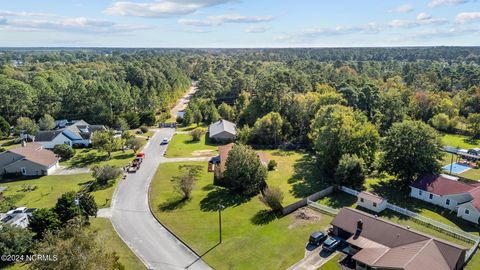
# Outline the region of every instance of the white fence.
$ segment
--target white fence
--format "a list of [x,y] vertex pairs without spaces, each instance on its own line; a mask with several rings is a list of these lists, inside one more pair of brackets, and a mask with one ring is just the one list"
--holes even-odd
[[350,188],[344,186],[340,186],[339,188],[340,190],[345,192],[351,195],[356,196],[360,193],[360,192]]
[[478,241],[479,237],[458,229],[445,224],[434,220],[424,216],[418,214],[407,209],[399,207],[393,204],[387,203],[387,208],[394,211],[412,218],[417,220],[426,225],[442,232],[448,235],[458,238],[457,236],[466,240],[474,243]]
[[335,208],[330,207],[322,204],[319,204],[315,202],[308,199],[307,198],[307,202],[308,206],[313,208],[321,212],[323,212],[327,214],[335,215],[338,214],[339,210]]

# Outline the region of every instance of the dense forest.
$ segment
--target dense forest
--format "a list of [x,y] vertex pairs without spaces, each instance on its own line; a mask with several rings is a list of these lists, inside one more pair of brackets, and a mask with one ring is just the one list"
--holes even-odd
[[260,145],[278,145],[287,143],[307,147],[312,146],[311,131],[312,122],[321,107],[327,105],[339,105],[348,107],[361,114],[382,136],[394,123],[409,119],[423,121],[443,132],[464,133],[478,138],[480,103],[480,47],[413,47],[409,48],[238,49],[50,49],[3,49],[0,53],[0,114],[13,126],[20,116],[38,120],[47,113],[57,119],[83,119],[90,122],[114,125],[119,117],[130,118],[129,114],[153,112],[165,119],[169,107],[190,85],[191,80],[198,80],[199,90],[185,115],[184,124],[204,122],[209,123],[221,117],[236,122],[240,128],[239,140]]

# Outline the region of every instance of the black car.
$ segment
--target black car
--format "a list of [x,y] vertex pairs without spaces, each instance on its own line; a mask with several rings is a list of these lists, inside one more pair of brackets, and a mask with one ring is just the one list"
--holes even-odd
[[321,245],[323,242],[327,237],[327,235],[323,232],[316,232],[312,233],[309,239],[309,244],[317,246]]

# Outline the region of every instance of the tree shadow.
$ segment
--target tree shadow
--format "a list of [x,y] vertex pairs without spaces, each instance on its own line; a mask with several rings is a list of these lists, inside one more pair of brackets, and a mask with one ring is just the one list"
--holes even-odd
[[118,155],[113,157],[113,159],[124,159],[133,158],[135,155],[132,153],[123,153],[125,154]]
[[78,168],[86,167],[89,165],[103,161],[107,160],[109,156],[103,155],[97,155],[94,153],[89,153],[87,154],[80,155],[73,157],[70,161],[71,167],[80,167]]
[[294,196],[298,198],[303,198],[308,196],[316,192],[321,190],[329,185],[333,181],[328,177],[320,170],[316,160],[313,156],[309,155],[304,155],[301,159],[295,162],[294,166],[294,172],[292,177],[287,182],[293,186],[291,191]]
[[328,200],[322,200],[321,203],[331,207],[339,209],[345,207],[352,207],[355,205],[357,201],[357,197],[346,193],[341,191],[338,191],[324,198],[328,198]]
[[217,188],[209,192],[205,198],[200,201],[200,209],[203,211],[217,211],[219,205],[224,205],[222,206],[228,207],[237,206],[249,201],[251,197],[240,194],[234,191],[230,191],[229,189],[219,187],[215,187]]
[[203,191],[209,191],[213,190],[217,188],[216,186],[212,184],[209,184],[203,187],[202,188]]
[[277,214],[273,211],[264,209],[257,212],[250,220],[252,224],[257,225],[264,225],[268,224],[277,218]]
[[468,137],[464,139],[464,142],[469,144],[476,145],[480,144],[479,140],[477,139],[479,138]]
[[182,208],[189,200],[184,198],[172,198],[160,204],[159,203],[158,209],[163,212],[169,212],[178,209]]

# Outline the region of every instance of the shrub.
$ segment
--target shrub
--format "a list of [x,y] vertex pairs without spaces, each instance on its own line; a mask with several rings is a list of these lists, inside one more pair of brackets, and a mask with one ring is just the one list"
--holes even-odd
[[267,187],[263,194],[259,196],[259,200],[274,211],[278,211],[278,210],[282,209],[282,203],[284,196],[283,192],[277,187]]
[[200,141],[201,137],[204,133],[204,131],[200,129],[197,128],[197,129],[192,130],[190,133],[192,140],[193,141],[197,142]]
[[184,117],[178,116],[176,118],[176,123],[181,124],[182,124],[184,119],[182,118]]
[[99,166],[93,168],[93,172],[92,175],[100,185],[104,185],[110,180],[112,180],[118,177],[122,174],[122,170],[119,168],[108,165],[107,165],[99,167]]
[[142,133],[147,133],[149,130],[147,126],[142,126],[141,125],[140,130]]
[[335,172],[335,178],[338,184],[353,187],[359,187],[363,186],[365,179],[365,165],[363,159],[358,157],[357,155],[352,155],[346,154],[341,157],[339,164]]
[[270,160],[268,163],[268,170],[271,171],[275,170],[278,164],[277,163],[275,160]]
[[154,126],[156,123],[157,119],[154,111],[143,111],[145,112],[141,112],[139,116],[141,124],[143,124],[149,126]]
[[53,150],[53,152],[63,160],[67,160],[73,157],[75,153],[75,150],[71,147],[65,144],[59,144],[61,145],[56,145]]

